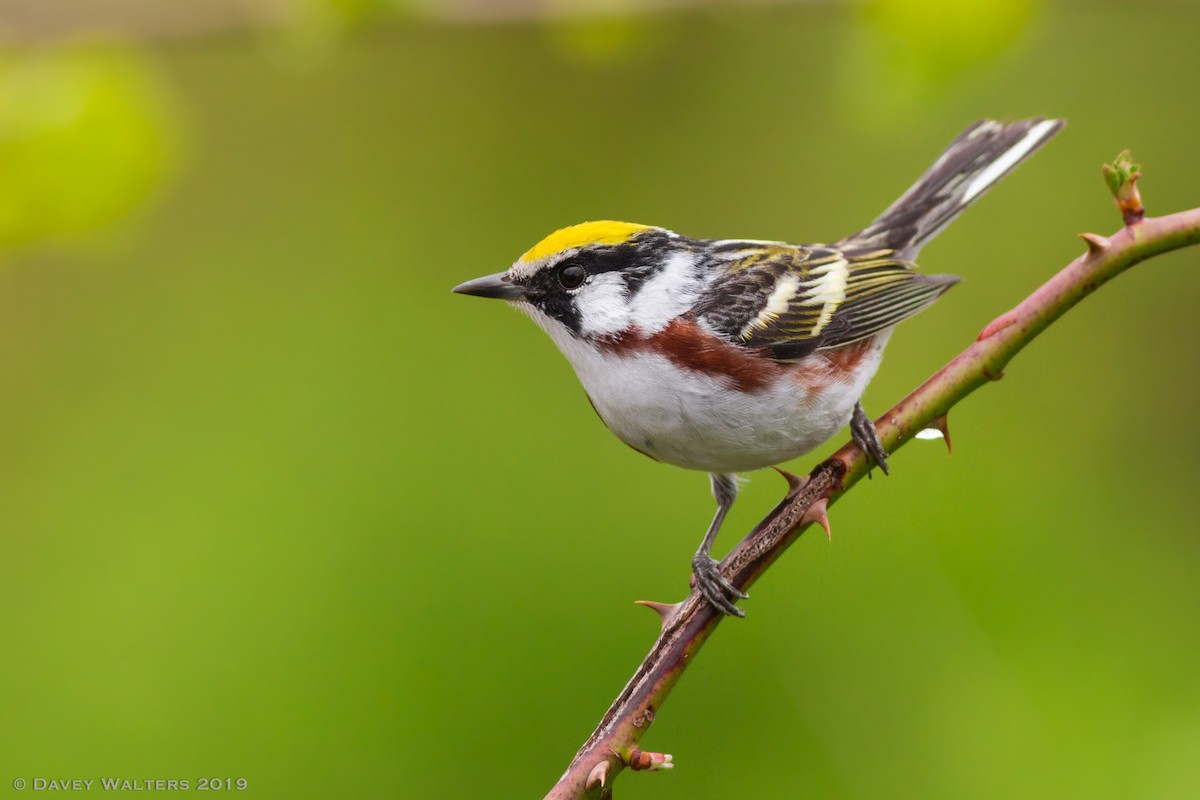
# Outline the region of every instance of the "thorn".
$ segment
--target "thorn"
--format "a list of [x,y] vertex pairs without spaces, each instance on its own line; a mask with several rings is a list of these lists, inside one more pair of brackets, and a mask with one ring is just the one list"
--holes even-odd
[[943,439],[947,445],[948,454],[952,454],[951,442],[946,415],[942,416],[932,421],[928,426],[917,432],[915,438],[924,440]]
[[672,754],[642,751],[636,747],[632,749],[618,754],[632,771],[654,771],[670,769],[674,767]]
[[1084,240],[1087,245],[1089,256],[1093,257],[1098,256],[1107,250],[1111,247],[1111,241],[1107,238],[1103,236],[1091,233],[1082,233],[1078,236]]
[[604,788],[611,765],[606,758],[594,766],[588,776],[585,782],[585,789],[589,790],[598,785]]
[[1008,327],[1014,324],[1017,320],[1015,315],[1010,312],[1002,315],[995,319],[984,328],[977,338],[977,341],[982,341],[998,333]]
[[948,414],[943,414],[932,422],[932,427],[941,432],[942,436],[946,443],[948,455],[952,455],[952,445],[950,431],[948,425]]
[[659,615],[664,626],[665,626],[668,620],[680,606],[680,603],[671,604],[653,601],[638,600],[634,603],[648,608],[654,611]]
[[828,498],[823,497],[810,506],[804,513],[800,521],[801,526],[816,522],[826,531],[827,538],[831,540],[831,530],[827,514]]
[[803,488],[809,481],[809,476],[797,476],[778,467],[772,467],[789,483],[789,494],[796,492]]

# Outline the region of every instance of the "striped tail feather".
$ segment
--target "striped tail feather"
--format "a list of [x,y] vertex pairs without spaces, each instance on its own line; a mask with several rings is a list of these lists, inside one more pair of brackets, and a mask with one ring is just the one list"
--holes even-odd
[[844,244],[876,246],[894,250],[899,258],[913,261],[921,248],[960,213],[1057,133],[1065,124],[1063,120],[1049,120],[1037,117],[1005,124],[990,120],[981,120],[971,125],[952,141],[926,173],[866,229],[844,240]]

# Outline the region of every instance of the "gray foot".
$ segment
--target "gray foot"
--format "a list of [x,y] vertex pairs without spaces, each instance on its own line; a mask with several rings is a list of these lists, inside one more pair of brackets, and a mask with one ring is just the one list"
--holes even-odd
[[745,616],[745,612],[734,604],[734,599],[746,599],[749,595],[737,589],[720,574],[717,562],[710,557],[698,554],[692,561],[692,568],[695,578],[695,584],[711,605],[724,614],[741,618]]
[[887,455],[873,423],[865,413],[860,402],[855,405],[851,423],[852,437],[858,446],[866,453],[873,458],[885,475],[889,475],[889,471],[886,459]]

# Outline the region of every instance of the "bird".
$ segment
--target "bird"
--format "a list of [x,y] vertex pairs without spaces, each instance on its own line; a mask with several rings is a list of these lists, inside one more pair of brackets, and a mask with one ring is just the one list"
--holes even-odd
[[919,273],[914,262],[923,245],[1061,129],[1065,121],[1038,117],[1006,123],[985,119],[971,124],[954,139],[915,184],[864,229],[829,244],[793,244],[778,240],[693,238],[656,226],[609,220],[585,222],[556,230],[524,253],[505,271],[460,284],[455,293],[503,300],[527,313],[549,336],[571,364],[600,420],[627,446],[659,462],[708,473],[717,509],[691,562],[696,588],[719,613],[743,617],[737,601],[748,597],[722,576],[710,550],[738,491],[738,474],[780,464],[814,449],[849,424],[853,440],[887,473],[887,454],[860,400],[876,371],[894,326],[930,306],[960,278]]

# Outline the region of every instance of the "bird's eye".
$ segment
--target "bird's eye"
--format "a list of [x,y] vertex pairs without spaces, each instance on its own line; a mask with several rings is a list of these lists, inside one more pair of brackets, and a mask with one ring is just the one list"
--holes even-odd
[[559,268],[558,274],[558,279],[563,288],[570,290],[577,288],[583,283],[587,276],[586,270],[581,266],[575,263],[568,263]]

